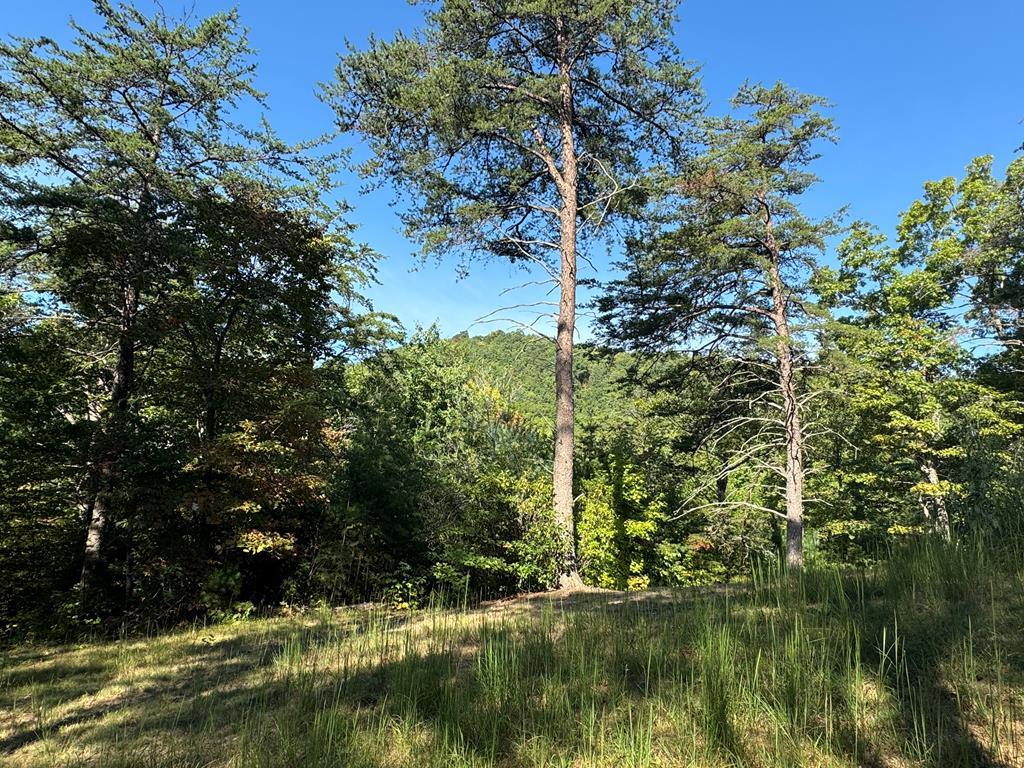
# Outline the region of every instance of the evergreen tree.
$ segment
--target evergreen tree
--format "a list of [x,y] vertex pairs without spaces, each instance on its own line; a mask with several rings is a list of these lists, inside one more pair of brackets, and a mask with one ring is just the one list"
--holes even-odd
[[538,266],[556,287],[554,507],[565,541],[564,585],[579,583],[574,544],[574,392],[573,359],[580,254],[586,255],[587,243],[602,236],[608,218],[623,212],[638,195],[642,176],[652,162],[673,161],[683,153],[688,126],[701,101],[694,70],[681,62],[670,38],[675,4],[645,0],[505,0],[483,3],[472,0],[447,0],[428,9],[425,28],[414,36],[400,35],[390,42],[371,40],[367,51],[350,51],[339,64],[336,81],[326,88],[326,97],[337,111],[341,128],[359,131],[373,152],[363,171],[408,195],[404,220],[409,234],[422,242],[424,255],[458,254],[464,268],[473,257],[487,255]]
[[782,478],[787,528],[787,560],[792,567],[802,565],[806,436],[801,413],[809,393],[802,391],[801,365],[807,354],[800,341],[806,330],[798,323],[817,315],[807,283],[827,235],[837,230],[833,220],[814,221],[801,212],[796,201],[817,179],[805,169],[815,158],[816,144],[833,138],[832,122],[819,113],[824,101],[778,84],[772,87],[744,85],[732,103],[740,115],[711,122],[708,153],[696,160],[659,204],[669,213],[652,219],[655,230],[632,239],[624,278],[612,284],[600,303],[608,336],[641,351],[694,348],[742,361],[737,371],[748,389],[750,374],[771,383],[750,395],[746,412],[722,425],[725,430],[754,426],[762,440],[746,439],[741,448],[743,461],[760,462]]

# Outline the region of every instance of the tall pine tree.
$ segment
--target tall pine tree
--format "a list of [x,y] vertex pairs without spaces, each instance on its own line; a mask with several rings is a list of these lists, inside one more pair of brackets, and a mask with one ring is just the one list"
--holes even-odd
[[820,141],[833,139],[832,122],[819,112],[825,102],[778,84],[772,87],[744,86],[733,101],[739,116],[711,122],[708,152],[691,164],[658,204],[666,213],[651,218],[650,228],[631,241],[625,277],[612,284],[600,303],[608,337],[634,348],[648,351],[689,348],[737,359],[746,373],[758,373],[769,385],[750,397],[745,413],[729,421],[725,430],[756,425],[763,440],[743,442],[743,461],[757,461],[781,477],[787,532],[787,560],[792,567],[802,565],[806,439],[801,410],[808,394],[802,391],[801,363],[805,359],[800,322],[816,314],[806,284],[826,236],[836,228],[833,220],[813,221],[798,208],[797,198],[817,180],[806,170]]
[[444,0],[427,11],[425,27],[415,36],[400,35],[390,42],[372,40],[365,51],[351,50],[339,64],[336,81],[325,90],[343,128],[359,131],[373,152],[362,170],[408,194],[404,220],[409,234],[423,242],[423,254],[457,254],[465,264],[477,255],[495,256],[539,267],[558,291],[555,340],[554,509],[565,538],[564,585],[579,584],[574,542],[574,395],[573,356],[580,254],[604,231],[603,225],[635,196],[646,164],[680,155],[685,129],[701,102],[694,70],[681,62],[670,37],[675,3],[646,0],[515,0],[482,3],[471,0]]

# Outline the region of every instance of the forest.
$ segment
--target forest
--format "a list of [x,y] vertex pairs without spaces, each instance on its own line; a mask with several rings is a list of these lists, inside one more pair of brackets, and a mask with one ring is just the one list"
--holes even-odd
[[[957,177],[920,178],[920,193],[886,222],[816,215],[807,203],[822,155],[844,152],[828,98],[750,77],[727,104],[712,103],[673,32],[686,10],[655,0],[447,0],[425,3],[421,29],[342,44],[334,73],[310,73],[308,83],[335,117],[300,143],[285,142],[261,114],[257,53],[247,40],[243,10],[211,15],[95,0],[88,23],[72,21],[70,43],[5,36],[0,45],[0,753],[18,765],[648,765],[1024,765],[1024,701],[1024,153],[1000,161],[983,145]],[[469,275],[486,261],[511,264],[540,292],[533,319],[449,335],[376,309],[369,296],[387,254],[357,236],[357,192],[338,188],[342,172],[394,194],[394,217],[423,264]]]

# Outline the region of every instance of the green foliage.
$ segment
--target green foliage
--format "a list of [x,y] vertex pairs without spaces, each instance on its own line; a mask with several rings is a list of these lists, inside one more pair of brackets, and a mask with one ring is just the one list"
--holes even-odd
[[[48,38],[0,42],[0,215],[4,224],[3,385],[24,392],[0,403],[8,438],[18,443],[30,429],[39,443],[59,449],[43,457],[26,446],[0,461],[0,472],[12,474],[0,506],[4,528],[40,532],[25,539],[62,562],[18,601],[45,614],[53,590],[66,595],[81,574],[79,615],[134,615],[146,620],[187,616],[208,609],[200,595],[210,574],[226,568],[240,571],[242,597],[271,602],[322,506],[333,469],[327,387],[319,364],[380,336],[379,324],[361,319],[358,289],[373,269],[368,253],[348,239],[349,226],[318,201],[334,158],[280,142],[265,124],[255,129],[233,119],[243,102],[260,107],[251,52],[235,13],[181,19],[97,1],[96,29],[72,24],[73,40],[65,47]],[[42,341],[51,347],[34,376],[21,367]],[[22,574],[21,558],[3,564]]]
[[896,244],[891,246],[867,225],[857,224],[839,248],[840,271],[824,270],[816,277],[833,303],[846,310],[824,336],[823,357],[831,379],[822,386],[837,393],[823,408],[825,418],[841,424],[847,441],[835,443],[831,477],[818,485],[833,505],[830,522],[869,523],[875,550],[893,526],[946,527],[938,518],[947,517],[949,525],[975,529],[1019,513],[997,504],[991,483],[1014,471],[1013,451],[1021,430],[1019,406],[1009,397],[971,375],[978,362],[958,341],[966,318],[954,308],[959,288],[949,275],[962,274],[963,263],[951,264],[949,200],[956,187],[950,181],[926,185],[926,199],[913,204],[901,220]]
[[613,464],[608,473],[599,473],[583,483],[583,500],[579,527],[580,549],[584,576],[597,586],[620,589],[642,590],[649,587],[652,574],[662,575],[663,564],[658,561],[659,550],[657,543],[663,539],[668,516],[667,504],[662,493],[652,497],[646,486],[643,474],[628,464],[620,467]]
[[67,599],[62,593],[73,574],[79,547],[77,539],[80,528],[75,506],[83,496],[77,471],[90,438],[89,421],[74,417],[89,414],[88,393],[94,371],[83,365],[68,350],[76,342],[73,330],[60,321],[46,321],[31,325],[21,319],[31,314],[25,305],[12,301],[2,319],[14,326],[0,331],[0,521],[0,569],[5,575],[6,588],[0,592],[0,633],[6,627],[26,629],[51,622],[51,607]]
[[[409,234],[421,243],[424,256],[453,254],[465,270],[475,256],[496,256],[557,271],[559,211],[566,184],[578,184],[577,196],[585,238],[609,216],[627,210],[637,195],[633,187],[650,165],[676,162],[686,147],[691,120],[703,102],[694,68],[680,60],[669,35],[676,3],[644,0],[598,0],[538,3],[530,0],[483,4],[468,0],[446,0],[427,9],[424,29],[386,41],[371,39],[364,51],[350,45],[323,97],[336,109],[340,128],[358,132],[373,153],[361,172],[396,189],[408,206],[402,216]],[[568,123],[580,162],[577,171],[563,168],[563,125]],[[561,90],[565,75],[572,81],[571,107],[566,111]]]
[[[835,139],[831,121],[820,113],[826,102],[778,84],[772,87],[744,85],[733,101],[737,116],[708,120],[709,150],[693,160],[649,212],[647,230],[630,242],[622,278],[613,282],[599,302],[605,334],[611,340],[643,351],[688,348],[734,350],[777,333],[766,324],[772,305],[771,262],[776,261],[786,288],[785,314],[794,322],[814,316],[813,300],[806,284],[827,237],[838,230],[835,220],[813,221],[801,212],[796,201],[818,179],[805,168],[815,158],[818,143]],[[771,237],[779,245],[770,248]]]
[[[317,142],[289,147],[264,124],[239,124],[237,116],[261,107],[253,55],[236,12],[179,19],[97,0],[95,26],[72,25],[72,42],[12,39],[0,42],[0,568],[0,633],[69,635],[193,619],[239,621],[259,611],[375,600],[409,612],[434,600],[462,602],[552,588],[572,565],[553,511],[554,380],[548,339],[507,331],[442,339],[434,329],[406,335],[394,318],[375,314],[360,293],[374,277],[375,254],[356,242],[344,208],[327,203],[338,158]],[[933,545],[933,534],[967,542],[983,531],[1013,540],[1024,503],[1024,330],[1024,161],[1016,159],[998,179],[989,156],[971,162],[962,178],[927,182],[888,239],[866,222],[849,226],[828,267],[818,263],[839,231],[836,219],[812,220],[800,206],[819,145],[834,139],[825,101],[784,86],[743,85],[728,116],[706,119],[695,70],[671,44],[674,4],[629,0],[475,2],[428,3],[424,30],[347,52],[325,93],[342,127],[366,138],[371,158],[361,170],[400,192],[406,225],[426,255],[493,256],[536,267],[567,287],[559,241],[565,224],[577,225],[581,254],[597,255],[597,238],[625,246],[623,272],[599,301],[604,340],[575,344],[575,489],[582,570],[590,584],[635,592],[749,578],[774,562],[784,542],[779,471],[797,453],[814,566],[874,566],[890,552]],[[741,762],[737,704],[748,681],[727,658],[744,651],[742,630],[727,624],[692,639],[706,689],[691,701],[716,752]],[[779,672],[766,682],[786,729],[810,727],[799,697],[835,671],[822,665],[809,680],[793,660],[857,645],[808,644],[805,614],[762,650]],[[481,639],[480,691],[518,685],[529,669],[505,667],[510,647],[492,637]],[[914,583],[922,569],[960,600],[978,574],[951,548],[958,575],[921,560],[894,561]],[[577,221],[563,221],[569,144],[577,149]],[[825,587],[812,576],[771,593],[779,602]],[[643,746],[647,726],[636,725],[627,737]]]
[[353,439],[348,459],[349,516],[362,530],[372,530],[376,545],[362,555],[374,559],[370,570],[385,574],[399,560],[450,590],[477,595],[547,587],[558,565],[551,507],[551,487],[545,459],[549,450],[547,441],[485,375],[467,366],[462,341],[442,341],[433,330],[414,337],[408,344],[348,370],[348,388],[353,399]]

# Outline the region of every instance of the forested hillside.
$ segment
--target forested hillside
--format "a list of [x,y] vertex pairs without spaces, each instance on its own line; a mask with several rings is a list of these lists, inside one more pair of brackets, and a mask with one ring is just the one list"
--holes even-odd
[[[505,396],[512,405],[539,429],[550,431],[553,425],[549,394],[553,386],[550,344],[541,336],[518,331],[496,331],[485,335],[460,334],[450,339],[453,345],[465,359],[468,367],[485,379]],[[575,362],[576,390],[576,417],[578,426],[585,431],[592,431],[612,419],[622,419],[633,402],[632,393],[626,378],[635,360],[627,353],[617,353],[593,344],[580,344]]]

